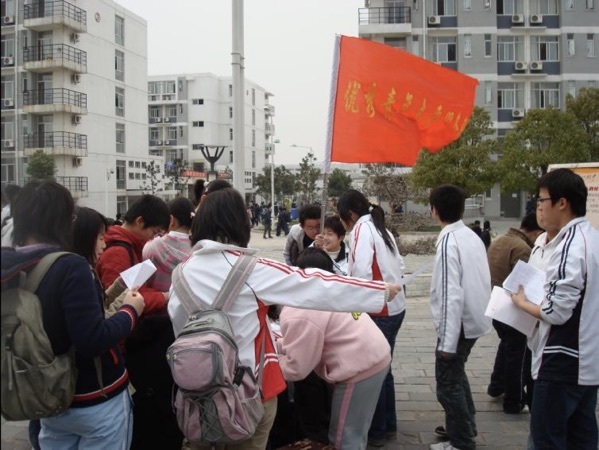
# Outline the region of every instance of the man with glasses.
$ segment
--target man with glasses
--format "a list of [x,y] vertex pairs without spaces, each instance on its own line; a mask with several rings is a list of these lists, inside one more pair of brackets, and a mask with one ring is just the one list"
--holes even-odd
[[581,177],[569,169],[557,169],[546,174],[537,182],[537,214],[539,222],[550,234],[555,234],[556,246],[547,263],[545,283],[545,298],[539,306],[528,301],[522,289],[511,297],[515,305],[540,320],[536,345],[532,350],[532,375],[535,380],[531,412],[531,434],[534,448],[556,448],[598,449],[598,428],[595,412],[599,382],[599,239],[599,233],[585,217],[588,191]]
[[285,262],[289,265],[296,266],[297,257],[301,251],[308,247],[314,242],[316,235],[320,233],[321,223],[321,210],[318,205],[310,204],[302,207],[299,212],[299,224],[293,225],[290,230],[287,239],[284,251]]

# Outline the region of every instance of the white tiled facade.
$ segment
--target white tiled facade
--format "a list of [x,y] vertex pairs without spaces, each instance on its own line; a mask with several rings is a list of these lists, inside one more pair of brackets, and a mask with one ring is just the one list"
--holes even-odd
[[2,89],[1,96],[2,116],[1,129],[2,183],[22,183],[26,178],[26,158],[40,149],[55,158],[57,181],[68,187],[80,205],[91,207],[111,217],[125,210],[130,202],[141,194],[143,168],[151,159],[147,144],[147,22],[110,0],[42,1],[2,0],[0,18],[2,25]]
[[[575,95],[583,87],[599,87],[599,0],[367,0],[365,6],[359,10],[359,37],[401,48],[455,70],[471,75],[479,80],[475,103],[489,111],[499,138],[503,137],[530,109],[551,107],[565,108],[567,94]],[[518,216],[524,208],[524,199],[521,193],[499,197],[499,187],[494,187],[484,202],[484,214],[490,216]]]
[[[149,132],[148,138],[150,154],[159,158],[164,157],[166,171],[174,165],[177,160],[185,162],[186,169],[183,173],[186,182],[191,185],[198,178],[230,178],[234,166],[233,143],[233,113],[232,82],[231,77],[223,77],[208,73],[150,76],[148,80],[148,110]],[[245,194],[249,199],[254,191],[253,185],[256,174],[261,173],[274,147],[273,141],[274,131],[273,117],[275,111],[269,100],[273,96],[267,90],[246,78],[245,84]],[[204,157],[201,149],[207,147],[209,156],[214,155],[216,151],[222,151],[222,155],[215,164],[215,174],[209,174],[210,164]]]

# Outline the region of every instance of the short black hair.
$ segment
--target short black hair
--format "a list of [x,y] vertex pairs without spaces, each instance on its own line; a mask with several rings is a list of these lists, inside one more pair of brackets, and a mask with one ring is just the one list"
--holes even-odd
[[582,178],[577,174],[571,170],[566,168],[560,168],[551,171],[542,176],[537,183],[537,196],[541,188],[547,189],[553,205],[561,198],[564,198],[569,202],[572,213],[577,217],[582,217],[586,215],[586,206],[588,194],[588,190]]
[[124,222],[132,224],[138,217],[142,217],[144,224],[143,228],[159,226],[166,230],[168,227],[170,219],[169,211],[167,205],[164,200],[156,196],[148,194],[145,194],[135,201],[128,209],[123,217]]
[[95,252],[96,242],[98,235],[106,230],[108,226],[108,221],[102,214],[92,208],[84,207],[77,207],[75,211],[75,220],[73,226],[73,250],[77,253],[85,258],[91,265],[95,265]]
[[13,242],[20,246],[24,245],[28,238],[32,238],[40,243],[44,243],[57,245],[64,250],[72,250],[72,241],[73,217],[75,206],[74,201],[68,189],[52,180],[31,181],[21,189],[11,207],[14,223]]
[[320,220],[321,216],[321,208],[314,204],[309,204],[300,208],[299,213],[299,223],[303,226],[306,220],[311,219],[316,219]]
[[191,201],[184,197],[177,197],[169,202],[168,205],[169,213],[176,219],[180,226],[189,227],[191,226],[192,221],[194,214],[194,207]]
[[199,179],[194,182],[193,189],[193,203],[196,208],[198,206],[202,196],[204,194],[204,190],[205,180],[201,179]]
[[5,185],[2,191],[2,197],[5,204],[12,204],[18,194],[22,188],[20,186],[13,184],[9,184]]
[[334,273],[333,261],[325,251],[319,248],[313,247],[308,247],[299,253],[296,262],[296,266],[304,269],[307,268],[318,268],[329,272]]
[[459,221],[462,217],[464,212],[466,195],[465,191],[458,186],[450,184],[445,184],[437,187],[432,190],[429,196],[429,205],[436,208],[440,221],[448,223],[453,223]]
[[490,222],[489,220],[485,220],[483,226],[484,229],[486,230],[490,229]]
[[338,215],[334,215],[325,218],[324,229],[329,229],[333,231],[338,236],[345,236],[346,231]]
[[542,229],[539,225],[536,216],[536,212],[532,212],[524,216],[521,222],[520,228],[530,232],[539,230],[543,230]]
[[204,194],[207,195],[210,193],[213,193],[220,190],[228,188],[232,188],[232,186],[227,180],[221,179],[215,179],[207,184],[204,189]]
[[251,233],[251,227],[244,199],[238,191],[232,188],[225,188],[211,193],[201,202],[198,212],[193,220],[190,232],[192,245],[203,239],[207,239],[233,245],[246,248],[249,242]]

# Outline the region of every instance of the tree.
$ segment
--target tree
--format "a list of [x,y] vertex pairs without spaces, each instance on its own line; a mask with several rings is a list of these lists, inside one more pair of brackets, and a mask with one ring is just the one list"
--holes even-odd
[[41,180],[48,179],[53,180],[55,179],[56,167],[54,159],[51,155],[46,154],[42,150],[38,150],[28,158],[28,166],[26,172],[33,180]]
[[393,205],[404,204],[412,195],[412,188],[407,184],[405,174],[397,173],[395,169],[395,164],[367,164],[363,173],[367,176],[367,180],[363,188],[365,195],[376,197],[378,202],[387,201]]
[[165,175],[167,179],[173,190],[177,191],[178,196],[186,194],[188,184],[190,177],[183,176],[183,172],[187,169],[187,162],[182,159],[177,158],[165,164]]
[[503,192],[513,192],[522,190],[533,193],[535,189],[538,178],[547,172],[549,164],[581,162],[588,161],[590,156],[587,135],[572,112],[564,112],[557,109],[548,109],[536,109],[528,111],[526,117],[519,122],[514,130],[505,137],[503,148],[503,155],[499,163],[502,187]]
[[351,188],[352,180],[351,176],[340,169],[335,167],[331,173],[328,178],[328,195],[333,197],[337,197],[341,196],[344,192]]
[[[274,177],[275,198],[277,195],[293,195],[296,178],[284,165],[275,166]],[[255,181],[256,193],[265,198],[271,198],[271,180],[270,165],[263,168],[263,173],[257,175]]]
[[590,161],[599,161],[599,88],[582,88],[575,98],[569,95],[566,100],[567,104],[567,111],[572,113],[576,118],[588,136],[590,152]]
[[470,196],[480,194],[491,188],[498,180],[496,165],[491,156],[497,152],[497,142],[493,139],[494,133],[489,113],[481,107],[475,107],[470,121],[461,136],[456,140],[437,153],[432,154],[425,150],[421,151],[410,177],[410,183],[417,188],[433,188],[441,184],[450,183],[457,185],[465,189]]
[[296,185],[297,190],[303,194],[304,200],[305,202],[312,203],[319,190],[316,185],[321,176],[321,170],[315,167],[316,158],[311,150],[301,161],[299,173],[297,174]]
[[162,181],[160,165],[153,160],[146,165],[146,178],[142,183],[141,187],[144,194],[148,193],[154,195],[163,190],[161,186]]

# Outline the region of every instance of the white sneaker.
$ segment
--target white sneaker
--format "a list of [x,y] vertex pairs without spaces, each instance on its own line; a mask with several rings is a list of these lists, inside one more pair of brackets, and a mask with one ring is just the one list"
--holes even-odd
[[431,450],[460,450],[453,446],[452,446],[450,442],[439,442],[441,443],[431,444],[429,448]]

